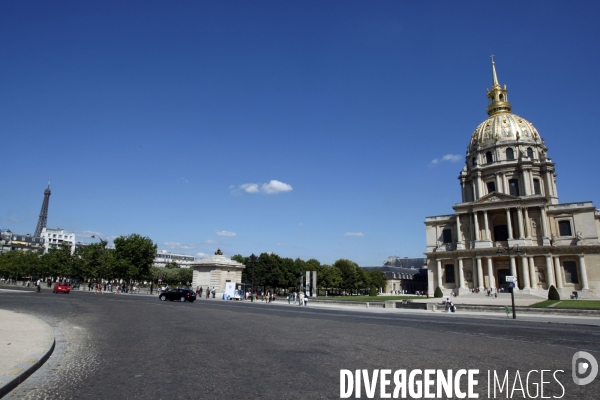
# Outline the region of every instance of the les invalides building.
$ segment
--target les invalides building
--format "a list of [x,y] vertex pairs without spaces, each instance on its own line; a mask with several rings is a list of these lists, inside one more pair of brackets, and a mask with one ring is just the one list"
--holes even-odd
[[559,204],[556,183],[555,165],[549,157],[545,142],[531,122],[511,112],[506,85],[502,87],[498,82],[495,65],[492,61],[493,85],[488,94],[487,118],[475,130],[468,145],[465,165],[459,176],[463,200],[453,206],[455,214],[426,217],[428,286],[431,294],[439,286],[446,296],[456,290],[464,292],[474,288],[485,289],[507,287],[506,276],[516,276],[519,292],[545,296],[549,287],[554,284],[563,299],[576,290],[580,298],[600,298],[600,213],[590,201]]

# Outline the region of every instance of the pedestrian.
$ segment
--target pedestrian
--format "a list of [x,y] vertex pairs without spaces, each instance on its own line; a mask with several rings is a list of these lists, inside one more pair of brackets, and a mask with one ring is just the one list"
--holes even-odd
[[201,287],[200,286],[199,291],[198,297],[201,298],[202,298],[203,288]]
[[288,294],[286,298],[287,298],[288,304],[290,304],[290,295]]
[[305,295],[303,300],[304,302],[304,306],[307,306],[308,299],[308,295]]
[[214,299],[216,295],[216,290],[214,286],[212,289],[212,298]]
[[150,293],[152,296],[153,292],[153,283],[151,283],[150,288]]
[[265,296],[265,301],[268,305],[269,301],[269,292],[267,292]]
[[39,278],[36,282],[36,292],[41,293],[41,281]]

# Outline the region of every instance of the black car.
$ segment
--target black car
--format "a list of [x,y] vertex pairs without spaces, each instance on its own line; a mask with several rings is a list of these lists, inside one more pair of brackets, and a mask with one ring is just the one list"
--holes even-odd
[[182,302],[188,301],[192,302],[196,300],[196,294],[192,290],[186,289],[173,289],[159,294],[159,299],[162,301],[170,300],[172,301],[176,300]]

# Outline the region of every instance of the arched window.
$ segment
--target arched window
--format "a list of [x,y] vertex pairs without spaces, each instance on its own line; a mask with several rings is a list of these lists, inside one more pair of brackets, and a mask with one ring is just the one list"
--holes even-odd
[[533,159],[534,156],[532,148],[528,147],[530,148],[527,148],[527,154],[528,158]]
[[472,164],[474,167],[477,163],[476,162],[476,157],[473,157],[472,160]]
[[488,164],[489,164],[493,163],[493,159],[492,154],[489,150],[486,154],[486,160]]
[[507,160],[514,160],[514,152],[512,148],[508,148],[506,151],[506,156]]

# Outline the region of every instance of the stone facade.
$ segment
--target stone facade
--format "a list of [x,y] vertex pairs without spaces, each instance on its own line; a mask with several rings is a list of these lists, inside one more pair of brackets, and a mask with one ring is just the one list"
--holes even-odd
[[579,291],[579,297],[597,299],[600,295],[600,213],[590,201],[559,205],[554,162],[548,157],[546,145],[533,125],[528,121],[512,113],[506,87],[499,86],[493,62],[493,87],[488,93],[488,118],[476,128],[467,147],[466,164],[458,177],[461,183],[462,201],[453,206],[454,214],[426,217],[427,264],[429,287],[432,292],[438,286],[447,294],[454,290],[497,288],[506,286],[505,275],[517,276],[519,290],[543,295],[552,284],[558,289],[562,298],[567,298],[574,291]]
[[199,260],[190,266],[193,270],[192,286],[194,289],[199,286],[206,290],[207,287],[216,290],[216,297],[220,297],[225,292],[225,286],[227,282],[232,282],[240,284],[242,281],[242,271],[245,267],[244,265],[228,258],[220,254],[216,254],[211,257]]

